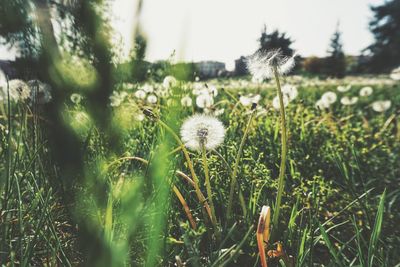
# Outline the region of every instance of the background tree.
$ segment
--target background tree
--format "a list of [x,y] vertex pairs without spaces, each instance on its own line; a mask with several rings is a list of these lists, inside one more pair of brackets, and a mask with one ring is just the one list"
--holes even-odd
[[286,33],[282,33],[277,30],[275,30],[271,33],[267,33],[267,28],[264,24],[264,27],[261,34],[261,37],[258,39],[260,48],[258,49],[264,51],[274,49],[281,49],[282,53],[287,56],[292,56],[294,51],[293,50],[290,46],[291,46],[293,42],[290,38],[286,36]]
[[339,24],[338,24],[334,33],[331,39],[330,46],[331,47],[327,50],[329,55],[326,59],[326,65],[325,63],[326,73],[330,76],[341,78],[344,77],[346,70],[346,60],[345,55],[343,51],[343,47],[341,39],[341,33],[339,29]]
[[370,28],[375,38],[375,42],[365,50],[370,52],[372,56],[367,65],[367,70],[374,72],[386,72],[400,65],[400,0],[386,1],[382,6],[371,7],[371,9],[374,13],[374,17],[370,24]]

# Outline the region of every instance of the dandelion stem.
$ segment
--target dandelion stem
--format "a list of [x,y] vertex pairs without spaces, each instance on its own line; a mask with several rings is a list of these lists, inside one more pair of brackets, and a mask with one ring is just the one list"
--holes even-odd
[[195,173],[194,168],[187,150],[182,142],[179,137],[167,124],[160,120],[158,120],[161,126],[162,126],[171,134],[181,147],[185,158],[192,176],[194,183],[195,191],[198,198],[200,202],[205,208],[210,219],[212,220],[212,213],[210,207],[207,202],[207,201],[201,191],[199,185],[199,181],[197,176]]
[[217,222],[215,214],[215,210],[212,195],[211,184],[210,182],[209,171],[207,162],[206,151],[204,144],[201,145],[202,149],[202,158],[205,176],[205,181],[207,193],[211,210],[211,217],[212,223],[215,229],[216,231],[217,229]]
[[282,92],[278,73],[277,66],[273,66],[273,70],[274,76],[276,82],[278,95],[280,104],[280,111],[281,133],[281,159],[279,175],[278,180],[278,189],[277,196],[275,204],[273,219],[273,227],[276,229],[278,222],[281,204],[282,195],[284,187],[284,181],[286,164],[287,148],[287,132],[286,125],[285,112]]
[[[231,179],[230,192],[228,201],[227,216],[228,222],[231,218],[231,214],[233,202],[233,197],[237,182],[237,178],[238,168],[242,153],[245,141],[254,116],[255,110],[256,109],[253,109],[245,129],[239,148],[238,152],[236,156],[235,163],[233,170]],[[246,209],[242,212],[246,213]]]

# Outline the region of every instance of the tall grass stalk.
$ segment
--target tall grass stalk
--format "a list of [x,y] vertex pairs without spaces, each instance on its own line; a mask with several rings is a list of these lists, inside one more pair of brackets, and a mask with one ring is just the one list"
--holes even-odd
[[286,122],[284,105],[283,98],[283,94],[281,88],[277,66],[273,66],[273,71],[275,80],[277,87],[277,91],[279,99],[280,105],[280,111],[281,133],[281,159],[279,175],[278,180],[278,190],[277,194],[272,222],[275,229],[277,228],[280,211],[281,206],[281,202],[285,181],[286,155],[287,157],[287,135]]
[[[252,111],[251,113],[244,132],[236,157],[231,179],[230,191],[228,201],[227,216],[228,222],[231,218],[231,216],[233,201],[233,197],[237,182],[237,177],[238,169],[243,149],[250,127],[254,117],[255,111],[255,106],[252,107]],[[246,213],[245,209],[243,213]]]
[[209,170],[208,166],[206,153],[206,149],[204,144],[201,145],[202,149],[202,159],[204,170],[205,178],[205,182],[208,198],[211,211],[211,217],[212,223],[215,229],[216,232],[217,230],[217,222],[215,213],[215,209],[213,201],[211,185],[210,180]]

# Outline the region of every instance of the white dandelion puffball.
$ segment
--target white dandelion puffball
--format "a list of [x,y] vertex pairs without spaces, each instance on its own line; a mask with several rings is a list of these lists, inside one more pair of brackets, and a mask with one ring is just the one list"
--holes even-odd
[[289,101],[293,101],[298,95],[298,91],[296,87],[288,84],[285,84],[282,88],[282,93],[287,95],[289,99]]
[[146,92],[143,90],[137,90],[134,94],[135,97],[139,99],[145,99],[146,97]]
[[74,104],[79,104],[81,101],[83,97],[82,96],[82,95],[76,93],[72,93],[74,94],[71,94],[70,99]]
[[184,96],[181,100],[181,105],[184,107],[191,107],[192,105],[192,98],[189,96]]
[[209,94],[213,96],[213,97],[217,97],[218,93],[218,89],[213,85],[212,85],[208,87],[208,90]]
[[211,107],[214,103],[214,101],[213,97],[207,94],[201,94],[196,97],[196,104],[199,108],[203,108],[202,109]]
[[216,148],[224,142],[225,130],[224,126],[222,122],[216,118],[212,116],[199,114],[195,114],[185,120],[181,128],[180,132],[182,140],[186,147],[192,150],[201,151],[203,144],[206,150],[211,150]]
[[153,93],[154,91],[154,87],[152,85],[148,84],[144,84],[142,88],[140,89],[142,90],[146,93]]
[[[273,99],[272,104],[272,105],[275,110],[279,110],[280,108],[280,101],[278,96],[277,96]],[[289,99],[287,95],[283,95],[283,101],[284,107],[287,107],[289,103]]]
[[252,99],[250,97],[246,96],[240,96],[239,100],[242,105],[244,106],[248,106],[252,104]]
[[391,107],[391,101],[389,100],[381,100],[377,101],[374,101],[372,104],[372,109],[377,112],[383,112],[387,110]]
[[359,95],[362,97],[366,97],[371,95],[373,92],[373,88],[368,86],[369,87],[364,87],[360,89]]
[[221,108],[223,109],[219,109],[215,110],[213,114],[215,115],[213,116],[220,116],[224,113],[225,109]]
[[30,88],[30,98],[32,102],[33,103],[40,104],[44,104],[48,103],[52,100],[51,89],[50,85],[49,85],[38,80],[31,80],[27,82],[27,84]]
[[342,103],[340,104],[347,105],[355,105],[353,104],[357,103],[358,99],[358,97],[351,97],[346,96],[342,97],[340,101]]
[[170,89],[172,87],[176,86],[177,82],[178,81],[174,78],[176,77],[170,76],[166,76],[163,81],[163,87],[166,89]]
[[147,102],[151,104],[153,104],[157,103],[157,96],[153,94],[149,95],[147,98]]
[[319,110],[327,109],[329,108],[331,104],[325,99],[322,98],[318,100],[315,104],[316,108],[321,109]]
[[[21,100],[25,100],[29,98],[30,96],[30,89],[28,85],[23,81],[18,79],[14,79],[9,81],[8,86],[9,90],[10,100],[16,101]],[[3,88],[3,93],[6,99],[7,97],[7,86]]]
[[110,106],[116,107],[121,105],[120,104],[124,101],[128,94],[126,92],[122,91],[123,92],[113,91],[112,95],[109,97],[110,101]]
[[252,55],[248,57],[246,61],[248,70],[252,75],[254,80],[262,80],[273,77],[274,73],[275,66],[280,75],[284,75],[290,72],[293,68],[295,64],[295,60],[294,59],[295,55],[292,57],[287,57],[283,55],[280,49],[276,50],[266,51],[257,51]]
[[337,99],[337,97],[336,93],[329,91],[327,92],[326,92],[321,96],[321,100],[322,100],[329,104],[329,105],[335,103]]
[[400,80],[400,66],[398,67],[393,70],[392,71],[390,75],[390,78],[394,80]]
[[338,86],[337,89],[339,92],[346,92],[350,90],[351,89],[351,85],[347,85],[349,86]]

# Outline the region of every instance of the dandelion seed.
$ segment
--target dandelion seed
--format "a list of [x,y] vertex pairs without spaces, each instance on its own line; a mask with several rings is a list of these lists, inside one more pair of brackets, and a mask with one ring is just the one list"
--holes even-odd
[[357,103],[358,99],[358,97],[351,97],[346,96],[342,97],[340,101],[342,103],[340,104],[347,105],[355,105],[353,104]]
[[151,104],[153,104],[157,103],[157,97],[153,94],[149,95],[147,98],[147,102]]
[[141,90],[137,90],[134,94],[135,97],[139,99],[145,99],[146,97],[146,93],[145,91],[140,89]]
[[[280,101],[278,96],[277,96],[273,99],[272,104],[273,108],[278,111],[280,108]],[[287,95],[283,95],[283,103],[284,107],[287,107],[289,103],[289,99]]]
[[81,101],[83,97],[79,94],[75,93],[74,93],[70,96],[70,100],[75,104],[79,104]]
[[337,97],[336,93],[329,91],[327,92],[326,92],[321,96],[321,100],[322,100],[330,105],[336,102],[337,98]]
[[166,76],[163,81],[163,87],[166,89],[170,89],[172,87],[176,86],[177,82],[178,81],[174,78],[176,77],[170,76]]
[[181,105],[184,107],[191,107],[192,105],[192,98],[189,96],[184,96],[181,100]]
[[203,144],[206,150],[211,150],[216,148],[224,142],[225,131],[224,124],[216,118],[212,116],[199,114],[196,114],[186,119],[182,125],[180,133],[185,146],[192,150],[201,151]]
[[49,85],[38,80],[31,80],[27,82],[27,84],[30,88],[30,98],[33,103],[41,104],[45,104],[51,101],[52,100],[51,89],[50,85]]
[[374,101],[372,104],[372,109],[377,112],[383,112],[387,110],[391,107],[391,101],[389,100],[381,100],[377,101]]
[[202,109],[211,107],[214,103],[214,101],[213,97],[207,94],[201,94],[196,97],[196,104],[199,108],[203,108]]
[[293,68],[295,64],[294,58],[296,55],[292,57],[287,57],[283,55],[280,49],[276,50],[266,51],[258,51],[249,57],[247,59],[247,67],[249,71],[252,75],[255,80],[262,80],[273,77],[274,68],[276,68],[280,75],[284,75],[290,72]]
[[370,96],[373,92],[373,88],[371,87],[363,87],[362,89],[361,87],[359,94],[361,97],[365,97]]

